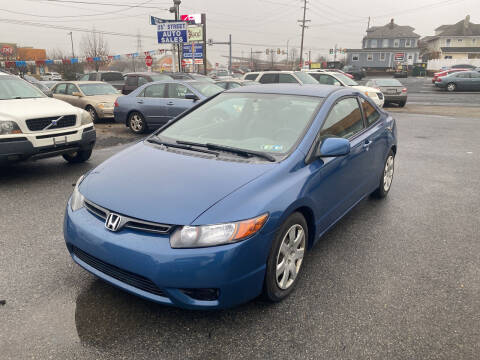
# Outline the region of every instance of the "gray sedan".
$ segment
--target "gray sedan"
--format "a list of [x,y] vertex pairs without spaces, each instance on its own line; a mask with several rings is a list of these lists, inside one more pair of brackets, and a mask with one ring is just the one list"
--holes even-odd
[[388,103],[395,103],[402,107],[406,105],[407,99],[407,89],[399,80],[390,78],[378,78],[374,79],[368,80],[365,86],[375,88],[381,91],[385,98],[385,106]]
[[436,82],[435,81],[435,86],[445,89],[450,92],[461,90],[480,91],[480,72],[474,71],[464,71],[462,72],[458,72],[442,77],[438,78]]

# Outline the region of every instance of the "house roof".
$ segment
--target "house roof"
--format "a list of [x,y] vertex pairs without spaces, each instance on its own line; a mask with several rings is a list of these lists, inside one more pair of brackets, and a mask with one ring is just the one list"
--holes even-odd
[[480,47],[441,47],[442,52],[447,53],[480,53]]
[[366,38],[418,38],[421,36],[414,32],[414,28],[410,26],[401,26],[395,23],[393,18],[389,23],[383,26],[379,26],[371,27],[367,30]]
[[466,18],[452,25],[443,25],[434,30],[441,31],[437,36],[480,36],[480,24],[475,24],[470,21],[470,16],[467,14]]

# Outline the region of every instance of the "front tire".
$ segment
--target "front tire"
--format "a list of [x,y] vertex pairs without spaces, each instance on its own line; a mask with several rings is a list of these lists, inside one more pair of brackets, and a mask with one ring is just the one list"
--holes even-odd
[[446,91],[452,92],[456,91],[457,87],[455,83],[448,83],[446,89],[448,90]]
[[145,132],[147,128],[147,125],[143,116],[143,115],[138,112],[132,112],[129,116],[128,121],[128,125],[132,132],[136,133],[137,134],[141,134]]
[[87,106],[85,110],[90,114],[93,123],[97,123],[99,119],[98,115],[94,107],[89,105],[90,106]]
[[63,158],[70,163],[82,163],[88,160],[91,156],[93,148],[89,148],[91,149],[84,150],[80,150],[76,152],[71,153],[63,154]]
[[266,299],[273,302],[278,302],[284,299],[293,291],[294,287],[297,282],[301,269],[308,242],[308,229],[306,221],[302,214],[295,212],[287,218],[278,230],[272,245],[267,262],[267,268],[265,277],[263,294]]
[[380,180],[379,187],[371,195],[377,198],[385,198],[388,194],[390,190],[393,179],[394,171],[394,163],[395,155],[391,149],[384,164],[382,176]]

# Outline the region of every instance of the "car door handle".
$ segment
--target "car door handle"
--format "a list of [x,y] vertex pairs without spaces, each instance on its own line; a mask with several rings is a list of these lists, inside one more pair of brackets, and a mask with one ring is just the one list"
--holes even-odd
[[142,100],[137,101],[138,104],[142,104],[145,102]]
[[367,139],[363,145],[363,149],[364,148],[368,150],[369,147],[372,143],[372,141],[368,140]]
[[171,101],[166,104],[168,105],[174,105],[174,102]]

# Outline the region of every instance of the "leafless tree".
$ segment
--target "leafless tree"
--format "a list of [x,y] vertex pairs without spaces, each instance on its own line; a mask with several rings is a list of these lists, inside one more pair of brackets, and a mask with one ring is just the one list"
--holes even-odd
[[[82,38],[81,43],[81,48],[83,52],[84,56],[93,58],[98,57],[107,56],[109,53],[109,49],[108,44],[104,38],[102,33],[97,32],[94,28],[90,33],[85,34]],[[103,62],[100,61],[94,61],[95,70],[98,71]]]

